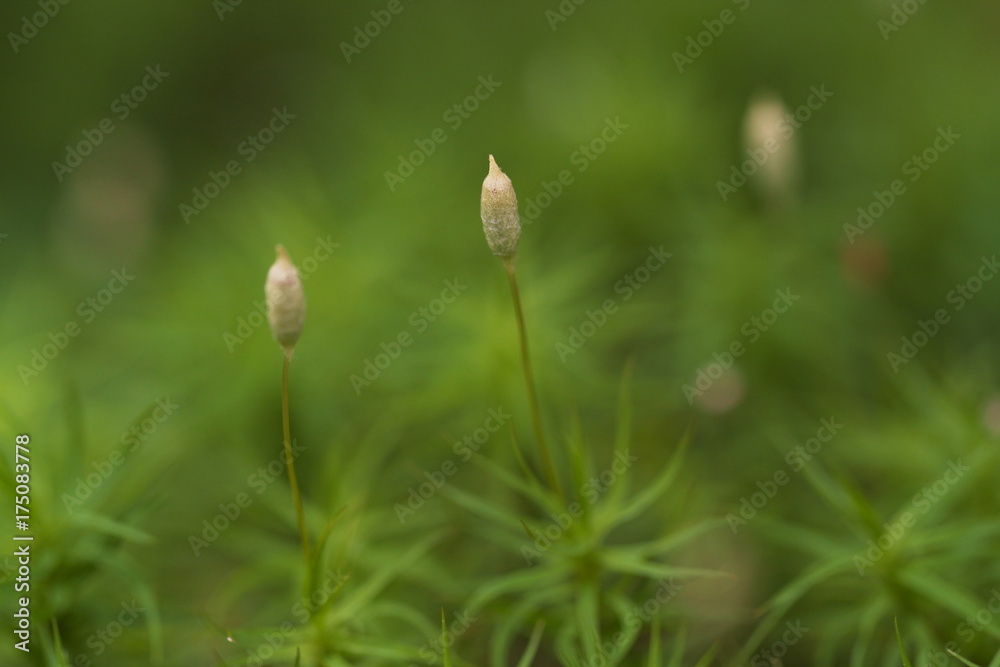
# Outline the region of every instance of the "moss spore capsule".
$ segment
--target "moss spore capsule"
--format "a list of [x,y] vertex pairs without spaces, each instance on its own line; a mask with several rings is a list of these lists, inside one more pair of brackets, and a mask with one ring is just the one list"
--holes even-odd
[[510,179],[498,166],[493,155],[489,155],[489,172],[483,183],[481,199],[481,215],[485,235],[489,245],[494,254],[506,259],[516,256],[521,230],[516,195]]
[[276,250],[276,260],[269,269],[265,285],[266,302],[268,309],[268,319],[273,336],[285,349],[286,353],[290,354],[301,334],[304,324],[306,305],[301,278],[297,269],[282,245],[277,245]]

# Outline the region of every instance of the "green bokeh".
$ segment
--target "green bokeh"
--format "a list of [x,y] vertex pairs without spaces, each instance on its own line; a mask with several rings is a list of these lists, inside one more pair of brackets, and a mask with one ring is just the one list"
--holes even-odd
[[[649,479],[692,418],[697,429],[677,506],[657,507],[642,529],[732,512],[832,415],[845,427],[817,458],[855,483],[886,520],[958,457],[982,462],[946,510],[963,519],[996,517],[998,281],[986,280],[973,299],[953,296],[999,248],[997,5],[989,2],[927,3],[868,0],[843,3],[723,2],[376,3],[68,2],[16,0],[1,8],[4,153],[0,191],[0,422],[9,466],[15,432],[32,434],[34,522],[52,541],[37,543],[36,633],[51,635],[46,614],[56,613],[71,660],[136,592],[101,545],[68,534],[65,496],[123,445],[130,425],[166,397],[178,405],[84,505],[146,534],[150,541],[116,548],[159,603],[166,664],[210,664],[221,645],[200,617],[206,613],[234,628],[282,622],[297,548],[284,476],[202,555],[193,555],[188,536],[248,487],[248,476],[280,455],[280,352],[259,312],[274,245],[282,242],[307,278],[308,318],[292,367],[292,430],[306,448],[300,473],[314,532],[344,506],[353,530],[342,547],[356,582],[381,564],[352,562],[372,552],[389,561],[440,528],[448,536],[384,595],[421,611],[434,627],[440,608],[459,609],[467,593],[461,582],[494,568],[490,547],[462,534],[460,511],[438,496],[412,522],[400,527],[392,508],[497,407],[510,412],[522,438],[530,429],[503,265],[489,254],[478,215],[479,190],[492,153],[514,183],[523,215],[518,270],[546,421],[554,442],[564,439],[577,412],[599,460],[607,458],[622,370],[634,361],[632,399],[641,479]],[[693,651],[719,640],[731,655],[753,631],[756,608],[811,561],[749,528],[733,536],[727,529],[684,557],[734,573],[737,583],[692,593],[677,616],[691,620]],[[833,93],[794,134],[798,163],[785,200],[769,198],[757,173],[724,200],[717,185],[748,158],[742,128],[751,98],[770,90],[793,112],[820,87]],[[765,512],[841,539],[840,521],[803,477],[796,475]],[[151,658],[147,615],[95,664],[143,664]],[[732,369],[693,405],[684,389],[736,342],[745,344]],[[414,340],[368,387],[352,380],[404,331]],[[1000,572],[995,561],[955,582],[973,599],[985,601]],[[900,179],[905,188],[860,236],[844,229]],[[942,308],[947,319],[906,364],[890,358]],[[959,136],[916,180],[906,165],[949,129]],[[503,503],[496,481],[469,464],[454,482]],[[843,601],[827,589],[798,612],[820,627]],[[672,257],[638,289],[620,286],[660,247]],[[774,303],[776,289],[800,297],[765,330],[750,323]],[[458,645],[470,661],[483,660],[490,630],[486,622]],[[265,146],[244,143],[268,127],[276,110],[293,116]],[[490,438],[482,453],[514,467],[508,436]],[[962,618],[917,606],[946,637]],[[26,660],[3,641],[3,664],[44,664],[41,647]],[[463,287],[442,313],[423,314],[452,282]],[[823,642],[810,636],[788,664],[807,664]],[[271,560],[284,578],[260,586],[255,569]],[[132,109],[118,100],[145,79],[151,84]],[[72,150],[89,152],[69,174],[55,165]],[[87,549],[95,549],[90,572],[66,564]],[[15,605],[9,577],[0,596],[5,618]],[[135,277],[112,293],[115,270]],[[855,637],[848,633],[837,650],[848,657]],[[586,344],[566,350],[582,327]],[[988,642],[972,658],[989,661]],[[544,648],[538,664],[558,664]],[[595,317],[609,299],[615,312]]]

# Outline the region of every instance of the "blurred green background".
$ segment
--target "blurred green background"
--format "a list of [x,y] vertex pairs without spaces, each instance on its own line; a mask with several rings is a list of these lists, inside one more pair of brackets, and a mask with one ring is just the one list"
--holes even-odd
[[[941,523],[981,520],[980,547],[998,553],[996,484],[1000,405],[996,374],[999,281],[985,280],[959,310],[951,292],[988,268],[1000,244],[997,125],[1000,6],[992,2],[569,2],[450,3],[68,2],[16,0],[1,8],[4,156],[0,186],[0,348],[3,460],[11,470],[15,433],[31,435],[34,649],[29,656],[0,644],[2,664],[55,664],[50,618],[56,618],[66,654],[104,664],[210,665],[217,649],[237,664],[247,656],[218,630],[282,623],[293,600],[297,544],[283,471],[221,536],[196,555],[189,539],[249,486],[248,477],[280,456],[280,353],[259,313],[265,273],[280,242],[304,272],[309,316],[291,369],[292,434],[305,448],[299,472],[314,533],[343,508],[336,541],[355,587],[428,535],[444,535],[379,593],[380,604],[407,604],[434,625],[441,608],[461,609],[470,581],[498,568],[495,554],[441,495],[402,525],[392,506],[453,454],[452,443],[482,426],[491,407],[510,411],[522,437],[530,431],[504,270],[485,245],[477,200],[490,153],[514,182],[524,221],[518,267],[547,427],[557,442],[578,412],[598,459],[613,429],[620,377],[630,359],[635,365],[631,395],[641,476],[654,474],[692,418],[697,430],[678,494],[639,522],[637,532],[733,512],[780,468],[792,477],[758,519],[734,534],[725,526],[681,558],[732,573],[725,583],[689,587],[671,613],[690,624],[693,651],[717,641],[731,656],[753,632],[761,603],[810,565],[812,557],[762,530],[769,519],[793,522],[863,553],[866,545],[784,457],[832,417],[844,427],[816,457],[859,490],[886,521],[960,457],[973,469],[940,503]],[[889,583],[870,576],[808,596],[786,617],[820,629],[791,649],[784,664],[809,664],[824,649],[845,664],[855,642],[853,601]],[[724,199],[719,189],[754,151],[753,100],[779,99],[792,114],[819,88],[832,93],[758,170]],[[970,538],[959,532],[946,541],[955,551],[929,564],[973,603],[984,605],[1000,576],[1000,561],[964,554]],[[744,351],[706,391],[689,402],[685,389],[738,341]],[[368,386],[351,383],[403,331],[414,339]],[[135,597],[147,608],[112,644],[92,640]],[[620,283],[644,265],[652,246],[672,255],[627,301]],[[943,642],[955,638],[959,612],[913,603]],[[482,665],[491,627],[485,619],[459,640],[459,653]],[[860,236],[844,230],[898,181],[905,187]],[[616,310],[571,354],[560,348],[610,298]],[[948,317],[905,364],[891,361],[940,308]],[[502,498],[482,470],[461,464],[453,483]],[[65,498],[109,461],[119,461],[91,495],[70,508]],[[912,162],[950,130],[957,138],[913,181]],[[773,305],[777,289],[799,297],[764,330],[751,322]],[[12,559],[6,558],[1,599],[6,626],[15,604]],[[986,663],[998,643],[980,632],[965,654]],[[486,457],[513,465],[508,436],[484,445]],[[464,287],[453,303],[426,317],[448,280]],[[134,449],[128,429],[152,418]],[[156,421],[158,399],[178,406]],[[544,648],[536,664],[560,664]]]

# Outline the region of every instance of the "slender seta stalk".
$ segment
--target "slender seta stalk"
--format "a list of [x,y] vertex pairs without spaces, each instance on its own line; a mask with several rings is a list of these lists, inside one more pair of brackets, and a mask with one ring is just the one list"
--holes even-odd
[[539,455],[553,491],[559,496],[563,497],[563,492],[557,471],[549,450],[543,427],[531,363],[528,340],[519,290],[517,282],[515,265],[516,255],[503,258],[511,293],[518,327],[521,351],[521,360],[524,373],[529,406],[536,440],[538,444]]
[[284,451],[297,518],[298,528],[308,573],[311,566],[311,555],[300,491],[295,470],[291,444],[288,389],[290,361],[304,325],[305,313],[305,298],[299,273],[282,245],[277,245],[276,250],[276,260],[269,270],[265,286],[268,309],[268,318],[272,333],[284,350],[282,378],[282,418]]
[[481,199],[481,216],[485,235],[492,252],[502,259],[506,270],[514,304],[521,346],[521,356],[534,431],[540,458],[552,491],[562,498],[563,493],[556,467],[547,445],[531,366],[527,335],[520,296],[516,278],[515,266],[521,229],[516,197],[510,178],[500,169],[492,155],[489,155],[489,172],[483,183]]
[[282,378],[282,417],[284,450],[291,488],[297,516],[298,529],[307,568],[311,567],[311,552],[306,528],[302,501],[297,479],[291,445],[289,410],[289,396],[288,389],[291,352],[287,351],[284,356]]

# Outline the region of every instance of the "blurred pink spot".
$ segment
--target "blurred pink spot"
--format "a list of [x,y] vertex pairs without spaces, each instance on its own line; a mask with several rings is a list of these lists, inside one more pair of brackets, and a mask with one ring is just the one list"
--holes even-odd
[[[735,366],[722,370],[722,374],[712,381],[711,385],[695,398],[695,402],[701,410],[714,414],[725,414],[736,408],[743,400],[745,396],[745,377]],[[709,371],[709,366],[699,370]],[[716,364],[710,364],[716,368],[721,368]]]
[[983,424],[990,433],[995,436],[1000,436],[1000,395],[995,395],[985,403],[982,413],[982,420]]

